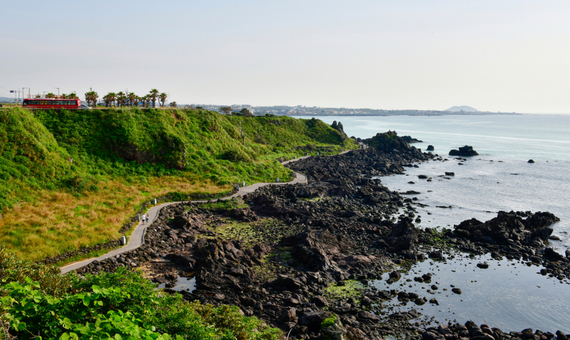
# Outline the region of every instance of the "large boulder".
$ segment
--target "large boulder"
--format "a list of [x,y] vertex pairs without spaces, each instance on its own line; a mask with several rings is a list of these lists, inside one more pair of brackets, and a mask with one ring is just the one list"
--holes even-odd
[[461,146],[458,150],[456,149],[452,149],[449,153],[450,156],[475,156],[479,154],[474,150],[472,146],[468,146],[466,145],[462,147]]
[[291,254],[299,264],[303,264],[308,270],[322,270],[337,269],[337,266],[331,257],[348,252],[356,246],[345,237],[340,235],[334,235],[326,230],[321,232],[308,231],[283,240],[282,244],[286,246],[292,246]]
[[517,213],[500,211],[497,217],[483,223],[475,219],[465,220],[455,227],[455,234],[461,237],[470,239],[474,241],[480,241],[488,243],[494,243],[502,245],[509,245],[514,242],[518,242],[522,244],[529,245],[535,240],[547,241],[553,230],[550,225],[560,220],[551,213],[545,212],[538,212],[530,215],[525,218]]
[[403,218],[395,225],[394,225],[390,234],[386,240],[388,244],[392,247],[392,250],[396,252],[400,252],[412,249],[417,243],[419,239],[419,231],[414,225],[411,219],[407,218]]

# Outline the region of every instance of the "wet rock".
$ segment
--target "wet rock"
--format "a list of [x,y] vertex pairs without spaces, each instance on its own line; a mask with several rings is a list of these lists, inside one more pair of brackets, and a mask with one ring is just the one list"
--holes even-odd
[[449,153],[450,156],[475,156],[479,154],[474,150],[473,150],[472,146],[470,146],[464,145],[466,146],[461,147],[458,149],[452,149]]
[[564,256],[558,253],[552,248],[549,248],[549,247],[545,249],[544,253],[544,257],[554,261],[559,261],[564,259]]

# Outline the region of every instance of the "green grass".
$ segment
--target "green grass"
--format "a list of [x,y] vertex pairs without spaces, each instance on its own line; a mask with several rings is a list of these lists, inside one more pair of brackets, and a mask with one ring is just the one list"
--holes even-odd
[[118,230],[127,219],[134,215],[143,202],[162,195],[175,193],[174,198],[194,193],[216,194],[230,190],[235,183],[274,182],[277,177],[285,180],[293,173],[279,163],[277,159],[292,159],[308,152],[329,154],[356,147],[355,143],[318,119],[302,120],[286,117],[254,117],[226,116],[202,110],[117,109],[74,111],[59,110],[31,111],[19,108],[0,110],[0,215],[0,242],[24,257],[35,260],[118,238]]

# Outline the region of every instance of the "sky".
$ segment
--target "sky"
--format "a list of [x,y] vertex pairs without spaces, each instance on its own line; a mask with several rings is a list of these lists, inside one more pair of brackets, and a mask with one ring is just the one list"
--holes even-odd
[[169,95],[169,101],[188,104],[298,105],[327,107],[443,110],[456,105],[468,105],[482,111],[533,113],[570,113],[570,1],[528,0],[370,0],[339,1],[335,0],[270,0],[146,1],[100,0],[96,2],[80,0],[27,1],[5,2],[0,6],[0,97],[13,97],[9,90],[29,88],[32,94],[76,92],[83,100],[84,93],[92,89],[101,97],[109,92],[130,91],[142,96],[155,88]]

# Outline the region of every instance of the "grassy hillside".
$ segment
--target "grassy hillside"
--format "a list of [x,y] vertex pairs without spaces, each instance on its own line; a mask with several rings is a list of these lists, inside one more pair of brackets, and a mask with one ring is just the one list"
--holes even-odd
[[22,257],[36,260],[119,237],[118,230],[143,201],[172,192],[189,193],[219,193],[231,190],[234,183],[273,182],[278,177],[285,180],[292,174],[275,159],[302,155],[306,152],[337,152],[342,148],[355,148],[353,140],[345,140],[341,134],[319,120],[299,120],[288,117],[256,117],[224,116],[217,113],[200,110],[121,109],[78,111],[30,111],[14,108],[0,112],[0,242]]

